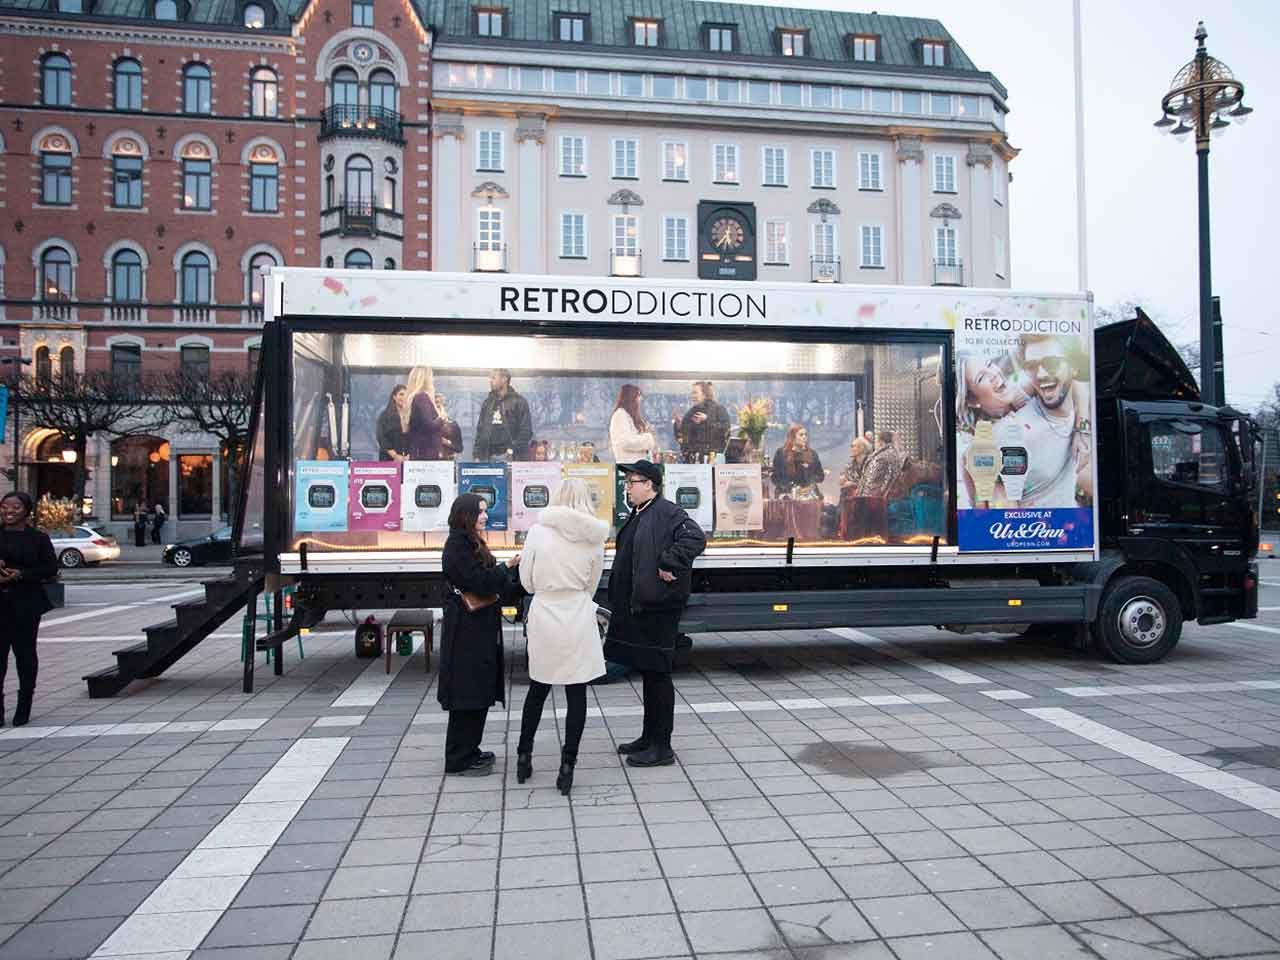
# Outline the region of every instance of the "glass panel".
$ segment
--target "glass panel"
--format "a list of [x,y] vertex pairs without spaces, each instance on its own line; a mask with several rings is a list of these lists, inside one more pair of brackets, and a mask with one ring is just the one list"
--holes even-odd
[[708,97],[708,79],[701,77],[685,77],[685,95],[686,99],[697,100],[706,100]]
[[780,103],[785,106],[800,106],[802,103],[802,85],[797,83],[779,83]]
[[640,74],[621,74],[621,94],[623,97],[636,98],[644,96],[644,77]]
[[843,109],[854,110],[859,110],[863,109],[863,89],[858,87],[841,88],[841,105]]
[[903,91],[901,95],[902,97],[902,107],[903,113],[917,115],[924,112],[924,94],[918,91]]
[[722,102],[737,103],[740,98],[740,84],[738,80],[722,79],[716,80],[716,99]]
[[957,109],[957,115],[972,119],[977,119],[979,115],[979,97],[968,95],[960,95],[957,99],[958,104]]
[[612,75],[606,72],[592,71],[587,73],[587,91],[589,94],[605,96],[611,95],[612,89]]
[[[444,542],[436,511],[458,486],[473,483],[472,462],[489,463],[483,484],[501,505],[490,511],[490,545],[518,543],[522,515],[509,509],[527,476],[554,485],[570,464],[527,467],[529,460],[576,461],[586,447],[601,464],[602,518],[613,516],[613,462],[648,454],[665,463],[711,464],[711,470],[691,472],[713,506],[705,521],[715,546],[743,547],[799,541],[835,545],[929,543],[935,534],[945,539],[945,455],[939,381],[943,348],[920,343],[790,343],[761,340],[613,340],[582,337],[445,334],[294,334],[293,382],[290,546],[306,541],[310,551],[437,548]],[[406,464],[388,463],[392,510],[364,511],[351,491],[351,465],[379,458],[379,426],[395,384],[409,384],[419,395],[411,402],[406,445],[414,454]],[[450,462],[429,415],[443,396],[461,445],[461,463]],[[617,399],[629,383],[640,394],[634,410],[618,407]],[[500,356],[507,376],[488,367]]]
[[119,439],[113,442],[110,449],[111,477],[111,512],[113,520],[130,518],[136,505],[140,505],[148,509],[158,502],[163,503],[167,511],[169,500],[169,467],[170,447],[168,442],[158,437],[139,436]]
[[768,105],[771,101],[771,84],[767,81],[753,81],[748,81],[748,92],[749,100],[752,104],[761,105]]
[[652,76],[653,96],[658,99],[674,99],[676,95],[676,78],[671,75],[664,75],[661,74]]
[[833,88],[826,86],[815,86],[811,87],[811,106],[818,108],[830,108],[833,104]]
[[521,89],[525,91],[539,91],[543,90],[544,84],[544,70],[541,68],[521,67],[520,70],[520,77]]
[[884,113],[891,112],[893,95],[891,90],[879,89],[871,89],[871,102],[870,109],[875,112]]
[[1191,484],[1218,490],[1225,490],[1225,473],[1224,468],[1226,453],[1222,431],[1218,427],[1193,422],[1153,423],[1150,428],[1150,436],[1153,470],[1158,479],[1174,483]]
[[555,92],[566,93],[576,93],[577,89],[578,75],[576,70],[565,70],[557,69],[553,71],[553,83]]
[[178,457],[178,483],[179,489],[178,508],[179,516],[209,516],[212,512],[213,455],[209,454],[185,454]]

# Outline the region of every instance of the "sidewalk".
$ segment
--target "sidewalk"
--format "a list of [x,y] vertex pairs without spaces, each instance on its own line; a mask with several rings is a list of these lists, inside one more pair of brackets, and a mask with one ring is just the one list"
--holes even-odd
[[216,578],[230,572],[230,566],[202,566],[182,568],[164,564],[162,560],[163,544],[149,544],[144,547],[136,547],[131,540],[127,543],[121,540],[121,555],[118,560],[106,561],[95,567],[61,571],[61,578],[64,583],[113,583],[134,582],[159,579],[163,580],[200,581]]

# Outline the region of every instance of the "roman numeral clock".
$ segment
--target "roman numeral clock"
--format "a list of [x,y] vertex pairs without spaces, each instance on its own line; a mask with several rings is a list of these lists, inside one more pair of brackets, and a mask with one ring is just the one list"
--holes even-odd
[[700,201],[698,211],[698,275],[700,279],[755,280],[757,275],[756,217],[754,203],[723,203],[711,201]]

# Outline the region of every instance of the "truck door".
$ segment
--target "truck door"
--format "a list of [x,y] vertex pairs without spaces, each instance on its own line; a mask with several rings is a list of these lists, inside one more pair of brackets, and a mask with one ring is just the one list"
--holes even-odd
[[1141,523],[1145,537],[1164,539],[1182,546],[1202,576],[1237,573],[1243,568],[1249,519],[1240,479],[1242,475],[1238,452],[1222,425],[1215,421],[1188,417],[1143,417],[1138,455],[1141,486],[1133,502],[1139,505],[1134,520]]

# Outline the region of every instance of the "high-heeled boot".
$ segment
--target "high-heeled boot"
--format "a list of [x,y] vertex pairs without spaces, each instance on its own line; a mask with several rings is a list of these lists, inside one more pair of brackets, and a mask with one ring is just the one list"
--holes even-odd
[[516,770],[518,783],[522,784],[528,780],[532,774],[532,757],[531,752],[521,752],[517,754],[517,765]]
[[3,693],[0,691],[0,728],[4,727],[5,723],[5,714]]
[[556,782],[556,787],[564,797],[569,795],[573,784],[574,771],[576,763],[576,754],[568,751],[563,751],[560,765]]
[[29,720],[33,697],[33,691],[20,689],[18,693],[18,702],[13,717],[12,723],[14,727],[18,727],[26,725]]

